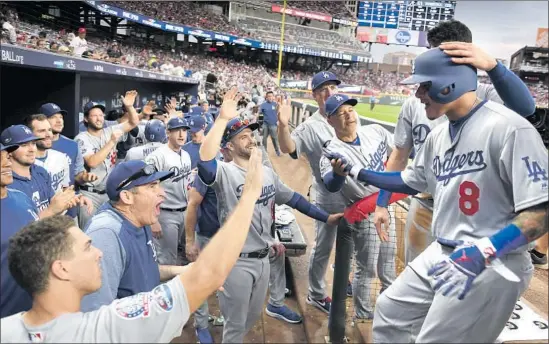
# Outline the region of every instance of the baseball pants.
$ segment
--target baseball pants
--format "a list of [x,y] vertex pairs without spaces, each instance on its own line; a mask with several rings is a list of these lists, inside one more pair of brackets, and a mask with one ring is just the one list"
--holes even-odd
[[432,234],[431,229],[432,217],[433,213],[431,209],[422,204],[419,200],[412,196],[407,216],[405,228],[405,265],[411,262],[433,242],[435,238]]
[[285,253],[279,256],[275,255],[273,251],[269,258],[270,266],[269,289],[270,295],[269,300],[269,304],[276,307],[280,307],[284,306],[285,294],[286,283],[285,262]]
[[467,343],[494,343],[504,328],[514,308],[516,302],[527,287],[533,274],[533,267],[527,252],[509,254],[500,260],[521,279],[518,283],[508,281],[492,269],[487,268],[475,279],[469,292],[461,302],[457,297],[447,297],[432,290],[436,282],[427,275],[427,271],[434,265],[449,256],[454,251],[434,242],[412,262],[404,270],[395,281],[377,300],[373,325],[373,339],[375,343],[440,343],[444,342]]
[[[319,221],[315,221],[315,242],[312,248],[309,263],[309,295],[312,299],[321,300],[327,296],[325,288],[325,276],[331,252],[334,245],[335,238],[337,231],[337,226],[332,226]],[[333,194],[331,201],[329,195],[322,195],[318,193],[318,186],[311,187],[311,192],[314,196],[314,204],[330,214],[341,212],[345,209],[343,203],[333,203]]]
[[105,202],[109,201],[108,194],[100,194],[84,190],[80,190],[81,194],[91,200],[93,205],[93,210],[91,214],[89,214],[87,209],[84,205],[79,207],[79,227],[83,230],[85,229],[88,222],[98,210]]
[[254,325],[261,316],[269,283],[270,265],[268,257],[262,259],[252,258],[239,258],[237,262],[231,271],[223,286],[224,291],[218,292],[220,309],[225,321],[223,331],[222,343],[243,343],[244,337]]
[[177,265],[178,249],[178,243],[184,231],[184,226],[185,212],[173,212],[160,209],[159,222],[162,229],[162,236],[160,239],[154,238],[153,239],[157,254],[157,260],[160,265]]
[[[209,318],[209,311],[208,302],[207,300],[194,312],[194,324],[195,328],[208,328]],[[211,239],[211,238],[195,233],[195,239],[201,251],[208,243]]]
[[352,236],[352,240],[354,244],[355,272],[352,282],[353,294],[353,299],[356,318],[363,319],[369,319],[373,318],[374,312],[374,303],[372,299],[372,287],[375,281],[377,271],[377,276],[381,282],[381,288],[380,293],[383,293],[394,281],[396,277],[396,266],[395,262],[397,249],[396,244],[396,237],[394,211],[390,205],[389,210],[390,217],[389,234],[389,242],[382,242],[379,237],[375,228],[372,213],[368,219],[354,224],[350,224],[346,221],[342,220],[341,225],[347,226],[349,229],[348,233]]
[[275,152],[280,155],[280,149],[278,139],[277,129],[277,125],[269,125],[265,123],[263,125],[262,131],[263,139],[263,143],[262,143],[264,148],[267,149],[267,144],[268,136],[271,136],[271,139],[274,146]]

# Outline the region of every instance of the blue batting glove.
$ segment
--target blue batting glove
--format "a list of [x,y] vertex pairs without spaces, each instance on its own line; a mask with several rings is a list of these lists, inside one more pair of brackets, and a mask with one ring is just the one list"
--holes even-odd
[[345,173],[349,173],[354,165],[349,164],[349,163],[346,157],[345,158],[342,154],[335,152],[331,152],[324,150],[324,156],[326,156],[330,161],[332,160],[336,160],[340,159],[342,161],[342,165],[346,165],[344,167],[344,171]]
[[436,264],[428,271],[428,275],[433,277],[437,282],[434,287],[435,292],[441,290],[444,296],[452,296],[457,295],[459,300],[463,300],[466,295],[469,291],[475,278],[486,268],[487,263],[495,257],[495,249],[489,238],[482,238],[474,243],[466,246],[458,247],[463,241],[447,240],[444,244],[439,240],[442,245],[449,246],[455,243],[457,247],[451,255],[444,260]]

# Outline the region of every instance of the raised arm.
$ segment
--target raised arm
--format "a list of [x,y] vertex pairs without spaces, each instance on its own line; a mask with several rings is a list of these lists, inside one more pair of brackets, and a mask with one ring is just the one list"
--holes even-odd
[[294,141],[291,136],[289,125],[289,122],[291,114],[291,99],[283,100],[280,95],[277,100],[279,104],[278,109],[278,136],[280,148],[283,153],[288,154],[293,154],[296,150],[296,145]]
[[121,123],[121,128],[124,133],[128,133],[133,129],[139,124],[139,116],[134,106],[135,100],[137,95],[137,91],[131,90],[132,91],[127,91],[124,97],[121,97],[123,105],[128,113],[128,120]]

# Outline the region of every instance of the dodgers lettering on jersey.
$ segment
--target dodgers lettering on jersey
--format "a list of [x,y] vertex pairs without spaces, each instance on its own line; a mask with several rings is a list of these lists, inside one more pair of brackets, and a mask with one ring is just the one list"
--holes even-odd
[[52,149],[46,151],[46,156],[42,158],[36,158],[35,164],[42,167],[46,169],[50,176],[53,188],[55,193],[62,191],[63,187],[67,187],[71,185],[70,178],[70,161],[69,157],[65,154]]
[[166,198],[160,207],[171,209],[179,209],[187,206],[187,192],[191,185],[192,180],[191,169],[191,161],[187,152],[182,149],[177,152],[173,151],[167,144],[163,145],[147,156],[145,160],[146,164],[152,164],[159,171],[173,171],[175,175],[161,183],[166,193]]
[[[271,235],[271,227],[274,221],[274,214],[275,204],[285,204],[293,197],[294,191],[289,188],[282,182],[277,174],[270,168],[264,165],[263,166],[264,173],[262,191],[261,195],[257,201],[252,218],[251,227],[249,232],[242,252],[247,253],[263,249],[273,244],[274,239]],[[228,163],[217,161],[217,167],[216,178],[211,187],[214,189],[218,200],[217,204],[219,223],[224,223],[227,218],[237,205],[240,196],[241,196],[246,174],[246,170],[237,165],[232,162]]]
[[517,212],[547,201],[548,197],[547,179],[548,161],[547,151],[537,131],[528,121],[504,106],[493,102],[488,101],[463,123],[452,142],[449,132],[449,124],[441,125],[433,129],[422,148],[414,160],[414,164],[401,173],[405,183],[416,190],[430,192],[434,198],[434,212],[432,226],[434,236],[448,239],[470,241],[483,237],[489,237],[510,223]]
[[136,160],[143,160],[150,154],[163,145],[162,143],[156,142],[151,142],[143,145],[134,147],[129,150],[126,155],[125,160],[125,161]]
[[[358,127],[357,136],[360,141],[359,145],[350,144],[340,140],[334,136],[326,147],[328,151],[341,154],[345,156],[353,166],[359,166],[366,169],[376,171],[385,171],[385,163],[393,148],[392,134],[381,126],[376,124]],[[376,187],[368,186],[356,181],[350,177],[347,177],[345,183],[339,193],[343,196],[345,205],[349,205],[380,190]],[[323,177],[333,169],[328,158],[322,156],[320,163],[320,170]]]
[[[113,131],[123,129],[123,125],[118,124],[108,127],[104,127],[99,137],[92,135],[86,131],[79,133],[75,138],[75,140],[78,144],[84,158],[91,155],[95,154],[104,147],[111,138]],[[103,162],[94,168],[90,168],[86,166],[89,172],[97,175],[98,179],[93,182],[86,183],[85,186],[91,186],[100,190],[105,190],[107,177],[115,165],[117,156],[116,148],[114,148],[107,156]],[[123,141],[126,135],[122,135],[118,142]]]

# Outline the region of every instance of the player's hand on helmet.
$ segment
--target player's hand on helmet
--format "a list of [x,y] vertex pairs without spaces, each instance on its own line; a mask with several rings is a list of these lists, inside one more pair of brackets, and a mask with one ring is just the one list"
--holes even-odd
[[485,269],[487,260],[477,245],[470,244],[465,246],[458,246],[450,256],[435,265],[428,271],[428,275],[433,277],[436,282],[434,288],[435,292],[440,291],[445,296],[457,296],[458,300],[463,300],[466,295],[469,291],[475,278]]
[[116,129],[112,131],[111,138],[110,138],[113,143],[118,143],[120,139],[124,134],[124,132],[123,131],[119,129]]
[[389,241],[389,232],[390,218],[389,213],[387,208],[385,207],[376,206],[374,214],[374,224],[380,240],[385,242]]
[[248,163],[248,167],[243,192],[248,194],[254,198],[259,198],[261,191],[263,183],[263,171],[262,154],[262,150],[256,147],[252,149],[250,158]]
[[496,67],[497,63],[496,59],[488,54],[476,45],[471,43],[461,42],[445,42],[438,47],[443,50],[447,54],[452,57],[452,62],[460,64],[468,64],[478,69],[485,71],[489,71]]
[[163,235],[161,226],[159,222],[156,223],[151,225],[151,230],[153,237],[157,239],[161,239]]
[[220,109],[219,113],[219,117],[226,120],[230,120],[238,116],[237,107],[238,101],[241,96],[236,86],[233,86],[226,92],[223,98],[223,102]]
[[133,107],[137,95],[137,91],[133,90],[132,90],[125,92],[125,96],[121,97],[124,107],[128,108]]
[[279,125],[286,127],[289,123],[292,111],[291,104],[291,99],[289,98],[284,99],[283,95],[277,97],[278,111],[278,117]]
[[335,213],[337,214],[333,214],[329,215],[328,219],[326,223],[331,226],[337,226],[339,223],[344,214],[345,213]]

